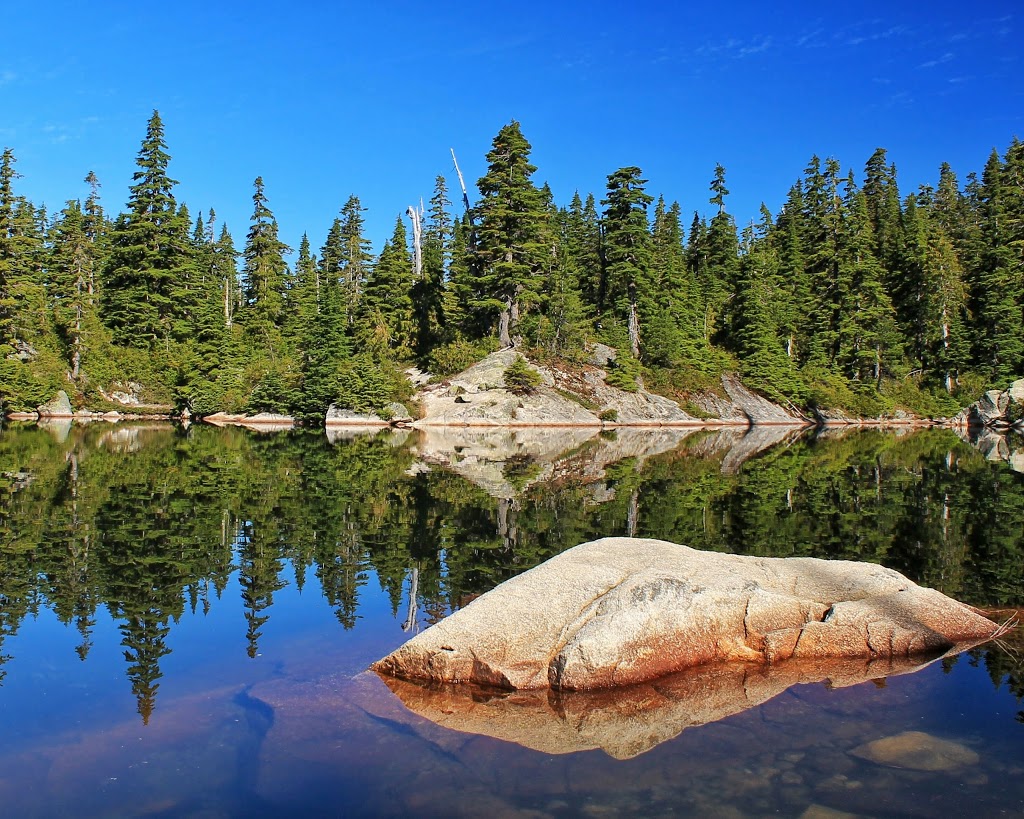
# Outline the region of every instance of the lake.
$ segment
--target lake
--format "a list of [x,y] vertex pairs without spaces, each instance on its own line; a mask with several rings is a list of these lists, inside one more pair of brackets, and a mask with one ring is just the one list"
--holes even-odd
[[[834,671],[782,681],[734,671],[685,675],[606,699],[535,698],[477,693],[460,703],[456,692],[393,691],[366,668],[412,635],[505,580],[580,542],[606,535],[657,537],[704,549],[779,557],[796,555],[876,561],[973,605],[998,609],[1024,606],[1024,475],[948,431],[653,430],[299,431],[266,433],[237,428],[53,424],[0,429],[0,806],[7,817],[522,816],[874,816],[1024,816],[1024,639],[1015,634],[958,656],[868,679]],[[737,690],[750,700],[740,708],[728,692]]]

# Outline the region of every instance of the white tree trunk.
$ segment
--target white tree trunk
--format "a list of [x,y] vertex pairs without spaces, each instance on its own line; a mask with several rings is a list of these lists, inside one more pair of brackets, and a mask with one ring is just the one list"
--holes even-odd
[[413,206],[409,206],[406,212],[412,222],[413,234],[413,253],[414,275],[417,280],[422,279],[422,265],[421,224],[422,211],[423,207],[421,202],[419,211]]
[[638,312],[635,300],[631,300],[628,322],[628,330],[632,353],[634,358],[639,360],[640,356],[640,333]]

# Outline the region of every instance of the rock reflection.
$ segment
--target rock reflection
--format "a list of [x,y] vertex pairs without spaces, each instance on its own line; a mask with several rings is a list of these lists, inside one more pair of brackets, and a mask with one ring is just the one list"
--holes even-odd
[[[915,672],[941,658],[937,657],[924,661],[917,659],[790,661],[770,666],[734,663],[699,666],[641,685],[587,692],[488,690],[470,686],[426,686],[381,675],[382,680],[410,711],[447,729],[493,737],[548,754],[565,754],[598,749],[619,760],[636,757],[692,728],[715,722],[763,704],[797,684],[824,683],[831,688],[842,688]],[[967,648],[962,646],[945,657]]]

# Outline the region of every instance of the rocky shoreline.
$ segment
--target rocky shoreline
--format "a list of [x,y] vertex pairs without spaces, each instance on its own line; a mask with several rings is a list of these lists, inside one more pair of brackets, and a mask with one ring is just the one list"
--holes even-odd
[[[401,403],[390,403],[380,413],[358,412],[332,405],[324,418],[325,427],[498,428],[684,428],[777,426],[784,427],[863,427],[896,428],[941,426],[965,431],[983,429],[1003,431],[1024,429],[1024,379],[1016,381],[1005,391],[993,390],[952,418],[922,418],[901,412],[885,418],[855,418],[838,411],[821,410],[807,415],[792,407],[785,408],[749,390],[735,374],[722,375],[720,392],[705,391],[690,398],[687,411],[677,402],[641,388],[631,393],[608,384],[606,371],[594,363],[570,370],[529,363],[540,380],[535,388],[514,392],[504,385],[504,372],[519,355],[515,350],[503,350],[491,354],[456,376],[434,383],[418,371],[409,370],[410,379],[418,388],[414,398],[417,416]],[[239,425],[261,430],[290,429],[298,423],[293,416],[270,413],[246,414],[216,413],[202,417],[177,416],[169,406],[146,406],[134,401],[125,404],[125,410],[75,410],[63,390],[55,398],[31,412],[8,413],[8,420],[71,419],[76,421],[167,420],[198,420],[216,425]]]

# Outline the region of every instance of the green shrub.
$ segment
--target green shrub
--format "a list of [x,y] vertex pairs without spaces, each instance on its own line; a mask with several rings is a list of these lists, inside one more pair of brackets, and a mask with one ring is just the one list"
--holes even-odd
[[443,378],[461,372],[479,361],[497,349],[497,341],[493,339],[486,339],[476,343],[461,339],[457,340],[441,346],[432,351],[429,356],[428,365],[429,371],[435,376]]
[[605,381],[610,385],[628,392],[636,392],[639,388],[639,378],[641,374],[640,362],[631,356],[620,351],[616,359],[608,363]]
[[505,370],[503,376],[505,387],[514,394],[519,395],[530,394],[542,383],[542,376],[530,366],[520,354],[516,357]]
[[600,412],[599,417],[600,421],[615,422],[618,420],[618,413],[616,409],[612,408],[608,408]]

